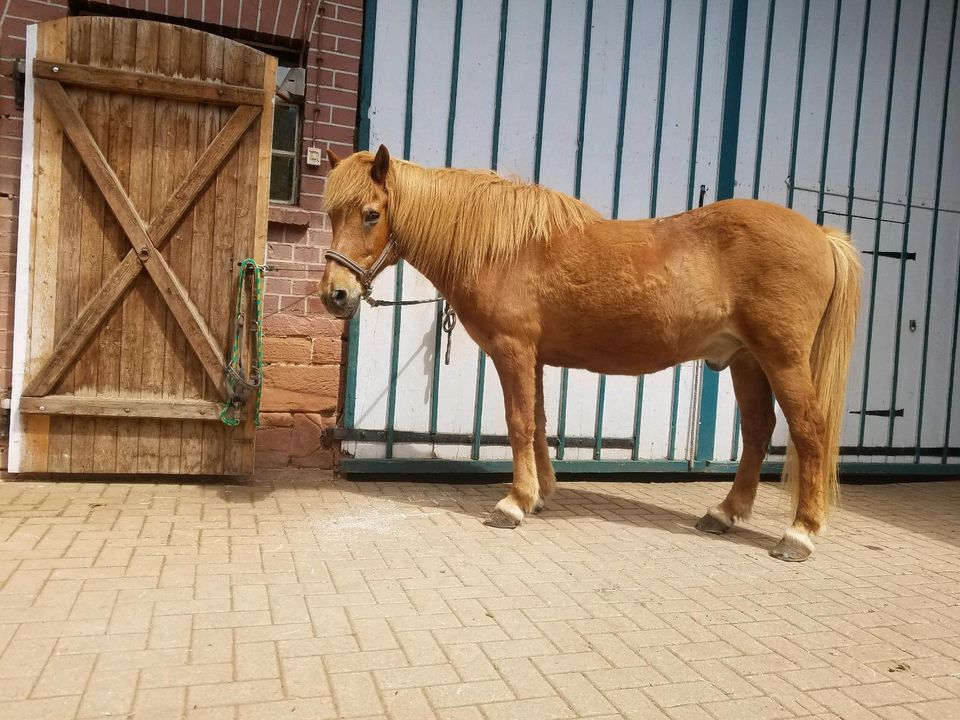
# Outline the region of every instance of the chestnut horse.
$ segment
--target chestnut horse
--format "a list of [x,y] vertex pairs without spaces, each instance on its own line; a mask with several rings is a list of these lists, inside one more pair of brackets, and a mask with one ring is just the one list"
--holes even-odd
[[730,368],[742,420],[743,452],[733,484],[726,498],[696,523],[699,530],[720,534],[749,517],[758,487],[759,473],[775,423],[772,392],[787,418],[791,439],[784,474],[795,504],[795,520],[770,553],[780,560],[806,560],[837,493],[837,456],[846,378],[858,311],[860,265],[849,239],[839,231],[819,227],[793,210],[755,200],[727,200],[673,216],[646,220],[606,220],[584,203],[551,189],[507,179],[487,170],[433,169],[393,159],[382,145],[376,155],[362,151],[340,160],[331,152],[325,199],[334,235],[320,289],[323,303],[336,318],[352,318],[377,272],[402,258],[428,278],[451,304],[467,332],[493,361],[502,384],[513,463],[513,482],[509,494],[497,504],[486,524],[513,528],[529,513],[539,511],[556,487],[545,431],[542,366],[581,368],[600,373],[632,375],[652,373],[685,361],[703,359],[714,369]]

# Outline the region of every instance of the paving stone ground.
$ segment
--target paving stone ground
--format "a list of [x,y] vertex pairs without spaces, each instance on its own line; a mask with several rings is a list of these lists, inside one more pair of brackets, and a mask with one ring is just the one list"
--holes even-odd
[[766,554],[783,529],[785,505],[775,484],[764,484],[752,523],[721,538],[700,534],[691,525],[727,489],[727,483],[564,482],[548,509],[513,532],[486,528],[480,521],[504,491],[504,485],[345,482],[317,472],[278,472],[240,484],[9,482],[0,485],[0,719],[9,720],[108,718],[216,720],[366,718],[477,720],[571,718],[627,718],[687,720],[823,719],[948,720],[960,718],[960,481],[846,487],[844,503],[811,562],[782,564]]

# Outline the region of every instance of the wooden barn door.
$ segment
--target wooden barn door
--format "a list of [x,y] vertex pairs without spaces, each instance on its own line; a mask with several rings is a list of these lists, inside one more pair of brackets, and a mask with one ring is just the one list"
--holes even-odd
[[[233,338],[238,262],[249,257],[263,263],[276,64],[271,56],[217,36],[162,23],[98,17],[71,17],[30,28],[27,108],[24,145],[10,467],[14,472],[240,474],[253,470],[255,428],[251,404],[241,409],[239,426],[229,427],[219,419],[227,394],[224,365]],[[251,353],[253,340],[245,340],[245,353]]]

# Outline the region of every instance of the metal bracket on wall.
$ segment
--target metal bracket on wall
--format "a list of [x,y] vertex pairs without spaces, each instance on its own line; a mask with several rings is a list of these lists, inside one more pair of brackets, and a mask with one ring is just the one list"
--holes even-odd
[[13,66],[11,74],[14,82],[14,96],[16,110],[24,110],[25,86],[25,69],[26,71],[25,61],[21,58],[13,60]]

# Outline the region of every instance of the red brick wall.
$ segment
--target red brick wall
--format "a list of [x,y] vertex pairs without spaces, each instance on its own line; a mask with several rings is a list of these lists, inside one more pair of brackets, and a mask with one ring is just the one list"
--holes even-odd
[[[241,39],[273,39],[277,44],[306,46],[306,95],[302,144],[300,197],[298,206],[271,206],[266,261],[277,270],[268,274],[265,303],[265,385],[262,401],[261,427],[257,440],[257,464],[261,467],[295,466],[331,467],[335,458],[332,444],[325,441],[324,431],[336,423],[344,325],[325,314],[316,296],[299,299],[314,292],[323,267],[322,252],[331,238],[321,204],[327,166],[309,169],[304,160],[308,146],[330,147],[345,155],[354,147],[362,24],[362,0],[280,0],[274,3],[249,0],[105,0],[92,5],[109,6],[112,12],[150,13],[154,18],[189,24]],[[8,398],[11,381],[13,306],[20,159],[23,117],[14,105],[13,60],[25,56],[25,26],[68,14],[68,0],[0,0],[0,393]]]

